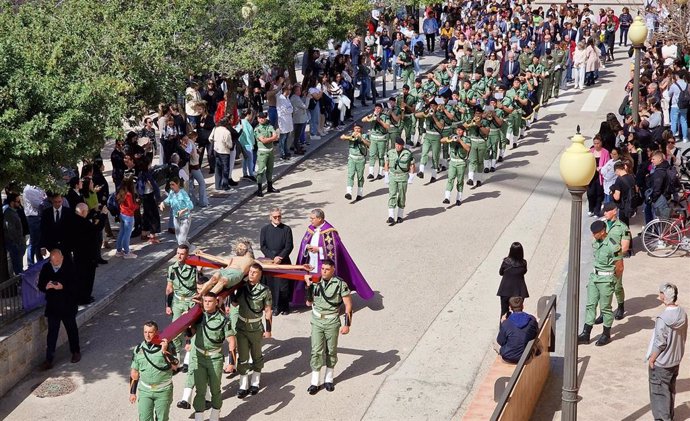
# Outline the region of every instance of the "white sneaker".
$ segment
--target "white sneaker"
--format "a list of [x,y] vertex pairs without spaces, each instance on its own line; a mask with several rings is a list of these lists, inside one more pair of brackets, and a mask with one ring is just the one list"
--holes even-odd
[[320,140],[321,138],[321,136],[317,135],[312,135],[309,137],[313,140]]
[[681,143],[688,143],[688,139],[683,139],[683,142]]
[[595,216],[594,215],[594,213],[592,212],[588,212],[588,216],[591,217]]
[[126,259],[133,259],[137,258],[137,255],[131,252],[130,253],[124,254],[123,258]]
[[126,254],[125,253],[121,251],[117,251],[115,254],[115,257],[122,257]]

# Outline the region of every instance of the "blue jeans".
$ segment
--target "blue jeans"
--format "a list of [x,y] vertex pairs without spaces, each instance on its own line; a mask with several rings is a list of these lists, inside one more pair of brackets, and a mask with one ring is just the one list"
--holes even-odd
[[[189,193],[193,201],[195,201],[199,206],[204,207],[208,205],[208,200],[207,196],[205,180],[202,173],[200,169],[190,171],[189,188]],[[198,187],[198,195],[194,193],[195,189],[195,180]]]
[[318,130],[320,115],[320,107],[318,102],[314,108],[314,109],[310,110],[310,122],[309,120],[310,132],[311,136],[317,136],[318,134]]
[[612,196],[608,194],[605,194],[603,204],[606,204],[613,201]]
[[122,251],[127,254],[130,252],[130,237],[134,227],[134,217],[121,214],[119,215],[121,225],[116,242],[116,251]]
[[270,124],[275,128],[279,127],[278,126],[278,117],[277,108],[274,106],[269,106],[268,109],[268,116]]
[[288,133],[281,133],[279,136],[279,150],[282,158],[283,157],[287,157],[289,154],[288,140],[291,132],[286,132]]
[[42,260],[42,256],[40,254],[40,249],[39,245],[41,236],[40,224],[41,216],[29,216],[27,217],[29,228],[29,232],[30,236],[28,254],[27,258],[29,265],[30,265],[39,261]]
[[[681,109],[677,107],[670,107],[670,123],[672,132],[678,140],[683,140],[688,139],[688,132],[687,109]],[[682,133],[682,139],[679,137]]]
[[25,249],[25,244],[12,244],[5,242],[6,249],[10,257],[10,261],[12,265],[13,273],[16,275],[23,273],[23,260]]
[[660,195],[658,199],[652,204],[652,209],[656,218],[663,219],[668,219],[670,216],[670,209],[668,205],[668,202],[664,195]]
[[370,92],[371,87],[370,85],[371,81],[370,77],[365,75],[360,79],[361,83],[360,94],[358,98],[362,101],[365,101]]
[[305,134],[304,133],[306,127],[306,123],[293,123],[293,141],[292,145],[295,150],[296,151],[301,148],[301,144],[305,143],[304,138]]
[[215,170],[214,174],[215,178],[215,189],[218,190],[225,189],[229,188],[229,180],[230,158],[230,154],[226,154],[216,153],[215,166]]
[[254,168],[255,166],[253,153],[253,149],[246,147],[242,146],[243,150],[243,159],[242,164],[243,176],[254,176]]

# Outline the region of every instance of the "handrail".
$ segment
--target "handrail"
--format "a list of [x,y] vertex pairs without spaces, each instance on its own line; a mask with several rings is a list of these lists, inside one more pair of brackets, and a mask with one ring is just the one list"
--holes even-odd
[[21,275],[15,275],[0,284],[0,327],[4,326],[24,315],[20,291],[21,279]]
[[[490,419],[492,421],[498,421],[521,374],[525,365],[532,355],[536,339],[532,339],[527,345],[513,373],[504,390]],[[547,320],[551,318],[551,338],[549,346],[549,352],[554,352],[555,348],[555,325],[556,295],[552,295],[548,297],[541,297],[538,306],[538,312],[540,315],[538,323],[538,337],[541,332]]]

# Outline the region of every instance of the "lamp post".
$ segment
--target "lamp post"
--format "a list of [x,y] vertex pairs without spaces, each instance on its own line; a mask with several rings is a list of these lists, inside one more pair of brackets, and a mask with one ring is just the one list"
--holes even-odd
[[[640,80],[640,58],[641,50],[647,37],[648,30],[640,15],[635,17],[635,18],[629,29],[628,35],[633,47],[635,53],[634,70],[633,95],[633,118],[635,123],[639,125],[639,102]],[[686,0],[677,0],[680,1],[688,1]]]
[[588,185],[596,170],[595,158],[584,145],[585,138],[581,135],[579,125],[576,134],[572,139],[572,144],[563,154],[560,160],[560,174],[571,195],[571,216],[569,246],[569,254],[566,303],[566,318],[564,364],[564,375],[562,391],[562,420],[567,421],[573,421],[577,420],[578,382],[577,369],[578,353],[577,334],[579,322],[579,290],[581,251],[582,199]]

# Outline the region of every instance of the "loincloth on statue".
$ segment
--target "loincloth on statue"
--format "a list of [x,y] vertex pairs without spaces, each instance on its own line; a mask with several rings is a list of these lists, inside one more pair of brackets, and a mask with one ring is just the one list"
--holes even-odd
[[244,274],[241,269],[233,268],[222,268],[218,270],[221,278],[226,278],[227,280],[224,288],[228,289],[238,284],[243,280]]

